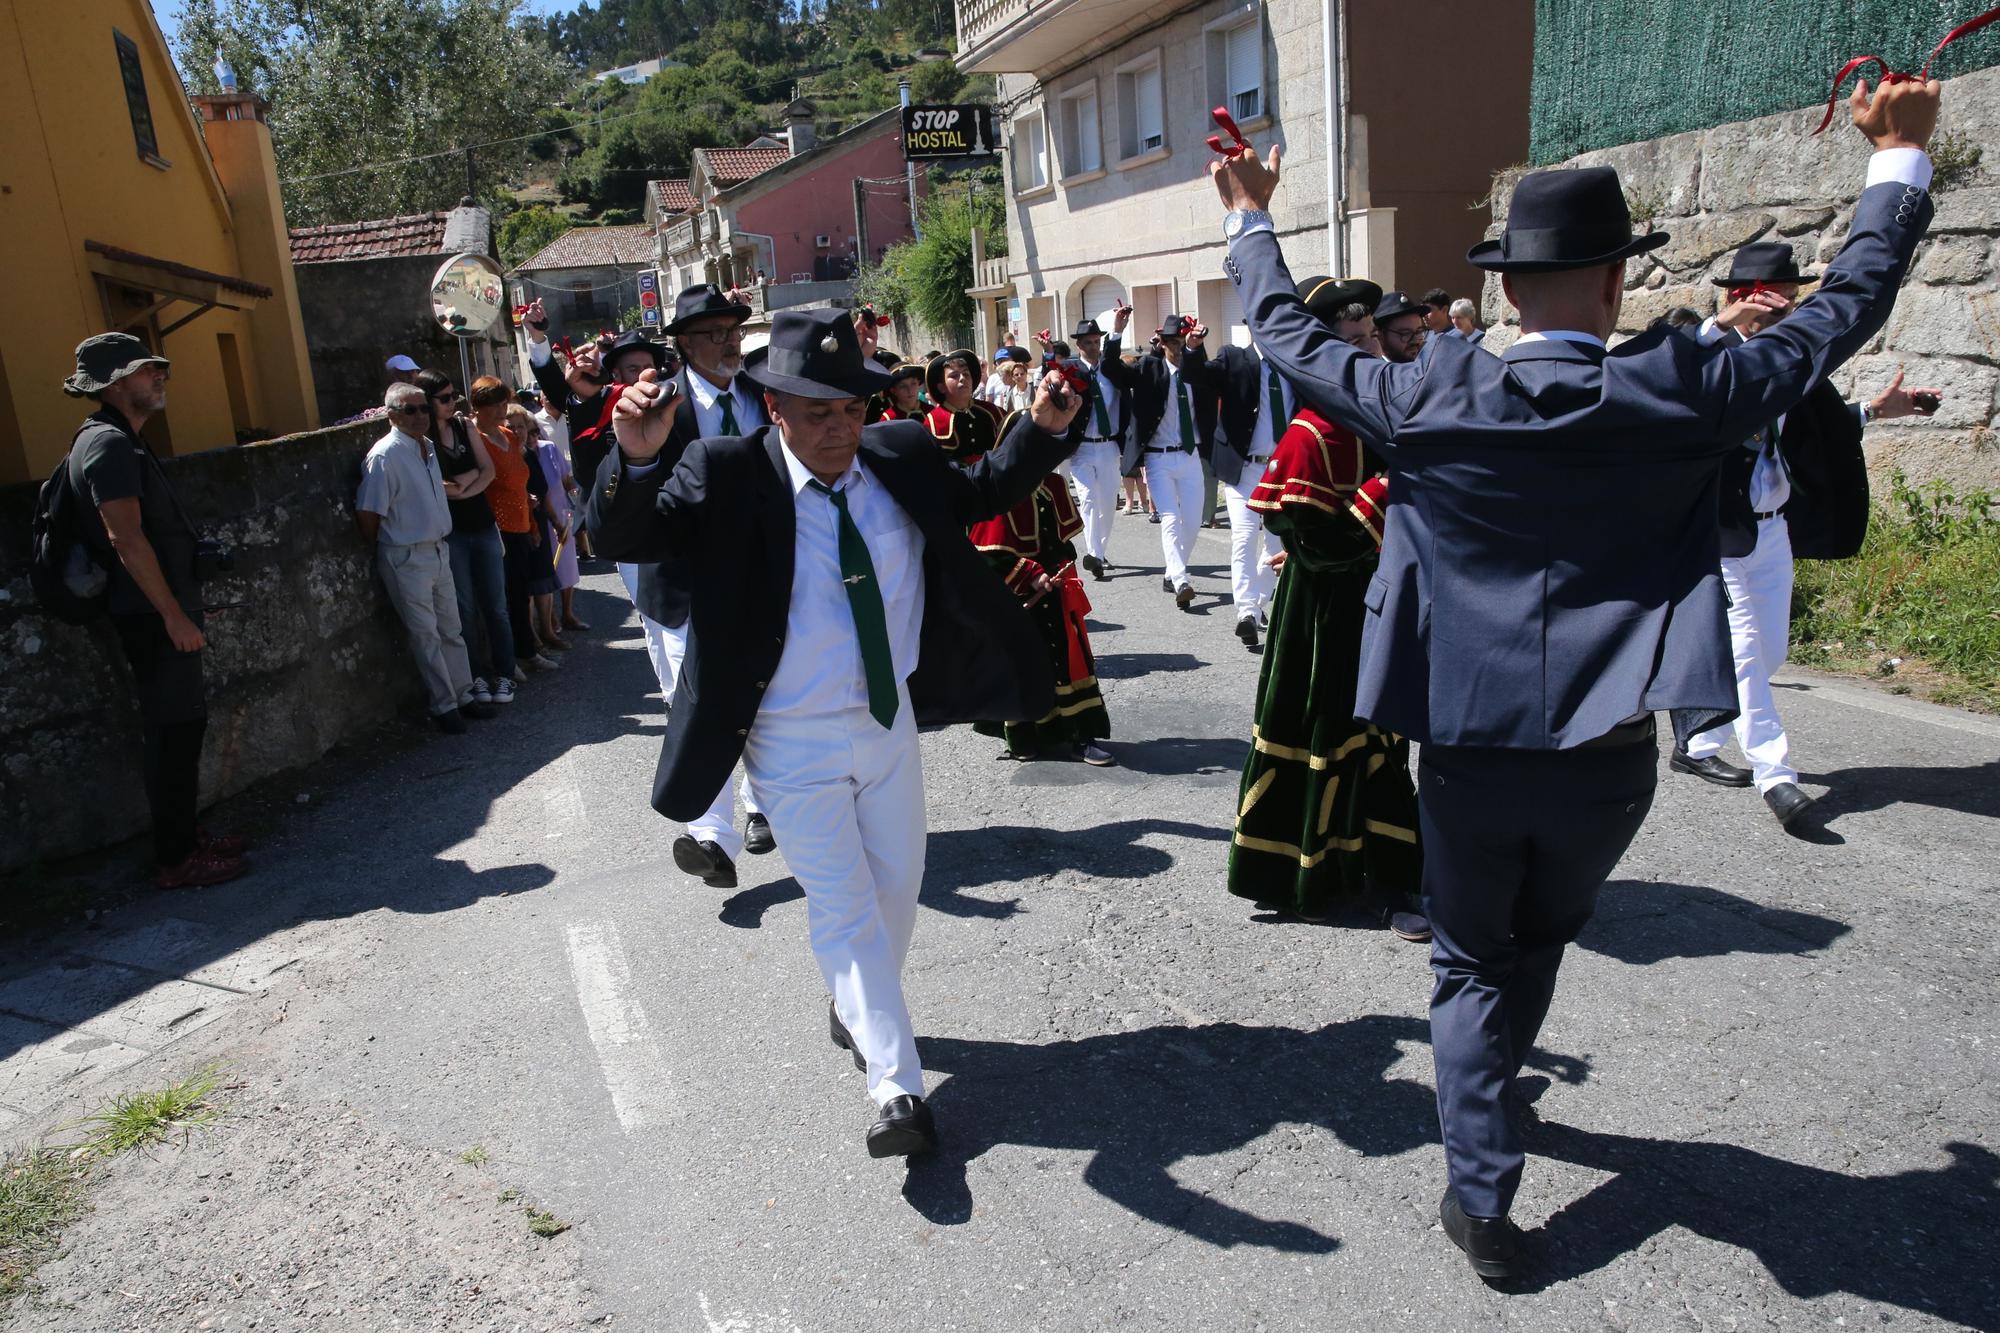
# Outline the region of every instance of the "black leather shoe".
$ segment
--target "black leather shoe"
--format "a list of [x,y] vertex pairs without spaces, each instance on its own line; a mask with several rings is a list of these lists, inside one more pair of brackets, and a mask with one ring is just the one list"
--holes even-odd
[[932,1113],[922,1098],[909,1095],[898,1095],[882,1107],[880,1116],[867,1132],[866,1140],[869,1156],[877,1158],[926,1154],[936,1151],[938,1140]]
[[685,834],[676,838],[672,846],[672,855],[677,866],[686,873],[699,877],[708,887],[733,888],[739,883],[733,863],[714,841],[708,840],[698,841],[690,835]]
[[1195,600],[1195,592],[1190,583],[1183,583],[1175,594],[1175,602],[1178,608],[1185,609]]
[[1738,788],[1749,787],[1752,782],[1752,771],[1728,763],[1717,754],[1698,759],[1693,758],[1677,747],[1670,758],[1670,767],[1672,771],[1690,774],[1720,786]]
[[776,849],[775,837],[765,816],[753,813],[746,819],[744,848],[745,852],[755,855],[768,854]]
[[1782,825],[1789,826],[1815,804],[1815,799],[1806,793],[1794,783],[1784,782],[1763,793],[1764,800]]
[[460,709],[453,709],[445,712],[433,714],[433,723],[440,732],[452,735],[463,734],[469,729]]
[[1084,570],[1100,581],[1107,579],[1104,563],[1092,555],[1086,554],[1081,557],[1080,564]]
[[866,1060],[858,1050],[850,1034],[840,1019],[836,1009],[830,999],[828,1012],[830,1037],[836,1046],[850,1052],[856,1069],[866,1072]]
[[1463,1212],[1454,1192],[1448,1190],[1441,1201],[1440,1220],[1446,1234],[1466,1255],[1476,1275],[1489,1281],[1509,1279],[1518,1275],[1521,1269],[1518,1229],[1507,1218],[1483,1219],[1469,1217]]
[[1409,911],[1398,911],[1391,914],[1389,925],[1392,933],[1404,941],[1414,943],[1426,943],[1432,940],[1432,929],[1427,918],[1420,913]]
[[1172,594],[1176,591],[1175,586],[1170,578],[1163,577],[1162,583],[1163,591]]
[[1258,641],[1258,629],[1255,617],[1247,615],[1240,618],[1236,626],[1236,635],[1247,647],[1253,649],[1257,647]]

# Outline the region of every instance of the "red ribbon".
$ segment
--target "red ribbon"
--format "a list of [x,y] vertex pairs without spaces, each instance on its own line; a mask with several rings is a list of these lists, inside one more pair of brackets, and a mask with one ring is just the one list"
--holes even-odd
[[1205,141],[1212,151],[1231,161],[1250,151],[1250,146],[1243,136],[1227,109],[1223,107],[1215,107],[1210,113],[1215,124],[1235,141],[1233,145],[1225,146],[1218,135],[1209,135]]
[[1831,124],[1837,105],[1840,88],[1849,76],[1862,67],[1873,64],[1882,71],[1878,86],[1909,82],[1928,82],[1932,65],[1945,48],[1955,41],[2000,20],[2000,7],[1995,7],[1950,30],[1931,52],[1920,72],[1914,75],[1893,71],[1882,57],[1873,55],[1857,57],[1847,62],[1836,75],[1823,119],[1813,134],[1821,133]]
[[575,438],[579,442],[589,442],[598,438],[609,428],[612,422],[616,406],[625,389],[623,385],[613,385],[605,392],[605,401],[598,420],[593,426],[578,432]]
[[872,321],[876,327],[888,327],[892,322],[892,317],[877,313],[871,302],[862,307],[863,311]]
[[1046,328],[1038,332],[1036,336],[1039,341],[1046,343],[1052,341],[1052,337],[1051,330]]

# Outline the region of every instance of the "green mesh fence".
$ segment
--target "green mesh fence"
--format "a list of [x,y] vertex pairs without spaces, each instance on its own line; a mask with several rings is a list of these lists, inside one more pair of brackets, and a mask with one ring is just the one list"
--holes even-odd
[[[1539,165],[1587,151],[1824,103],[1834,73],[1852,56],[1877,53],[1895,69],[1914,73],[1946,31],[1981,12],[1990,0],[1637,0],[1537,0],[1530,154]],[[1932,70],[1943,78],[2000,63],[2000,23],[1951,45]],[[1818,122],[1802,115],[1802,132]]]

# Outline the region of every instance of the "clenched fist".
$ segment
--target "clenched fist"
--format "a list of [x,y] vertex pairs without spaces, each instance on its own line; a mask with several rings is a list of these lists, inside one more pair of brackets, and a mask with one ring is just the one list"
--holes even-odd
[[638,381],[624,388],[614,408],[613,426],[621,452],[629,462],[650,463],[663,449],[670,434],[679,397],[677,382],[671,378],[663,379],[657,370],[650,368],[642,372]]

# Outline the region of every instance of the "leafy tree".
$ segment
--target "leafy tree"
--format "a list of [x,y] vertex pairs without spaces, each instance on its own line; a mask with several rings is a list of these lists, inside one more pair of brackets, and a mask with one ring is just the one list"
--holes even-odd
[[[451,206],[466,191],[487,198],[526,162],[527,143],[494,143],[542,130],[546,110],[574,77],[574,70],[551,50],[519,0],[183,0],[175,52],[194,92],[219,91],[212,69],[219,53],[236,71],[241,86],[266,96],[288,218],[300,225],[411,213]],[[458,150],[488,143],[468,158]]]
[[923,324],[938,330],[969,330],[975,309],[965,290],[973,282],[974,266],[970,232],[977,225],[987,237],[1005,238],[1005,223],[1001,192],[991,168],[985,168],[941,182],[919,206],[923,239],[898,243],[885,253],[882,264],[865,268],[859,278],[860,298],[886,311],[911,313]]
[[501,224],[499,241],[500,259],[506,268],[514,268],[576,225],[568,214],[542,205],[534,205],[511,213]]
[[594,132],[585,130],[588,146],[565,170],[559,185],[565,200],[585,203],[594,209],[643,207],[646,182],[650,179],[687,175],[696,147],[739,144],[756,135],[765,117],[753,95],[765,78],[738,54],[721,52],[695,67],[666,70],[648,81],[636,97]]
[[953,61],[932,61],[918,65],[911,75],[913,101],[925,104],[947,104],[954,101],[967,82],[967,76],[960,72]]

